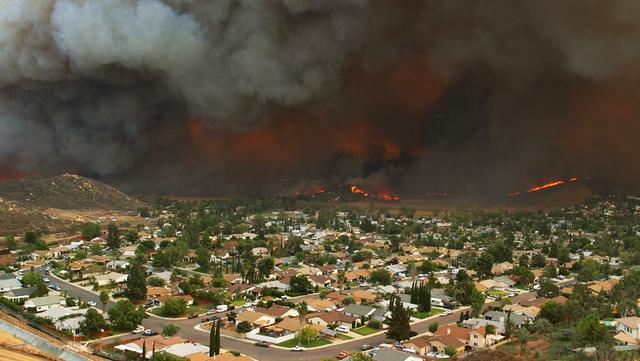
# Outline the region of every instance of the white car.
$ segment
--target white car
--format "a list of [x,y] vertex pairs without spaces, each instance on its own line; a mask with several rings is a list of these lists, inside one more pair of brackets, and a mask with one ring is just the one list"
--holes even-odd
[[143,326],[138,326],[137,328],[132,331],[132,333],[137,334],[143,333],[145,329]]
[[43,281],[48,283],[49,281],[50,283],[50,279],[46,277],[43,279]]
[[336,331],[344,333],[348,333],[349,332],[349,328],[343,325],[341,325],[336,328]]
[[89,305],[91,306],[94,307],[98,304],[94,301],[89,301],[87,302],[88,304]]
[[296,346],[290,350],[293,352],[302,352],[306,350],[306,348],[300,346]]

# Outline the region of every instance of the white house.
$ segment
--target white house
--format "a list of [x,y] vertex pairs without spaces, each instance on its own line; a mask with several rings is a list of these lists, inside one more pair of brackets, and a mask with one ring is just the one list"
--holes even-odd
[[617,335],[614,337],[618,340],[624,341],[626,343],[637,343],[640,338],[640,317],[627,317],[616,319],[616,329]]
[[15,290],[22,288],[22,286],[21,282],[17,279],[12,277],[13,278],[0,279],[0,293],[2,293]]
[[46,296],[42,297],[38,297],[27,300],[24,304],[24,308],[29,309],[34,309],[38,312],[45,311],[54,306],[63,305],[65,301],[65,298],[60,296]]
[[95,276],[96,283],[100,286],[106,286],[112,283],[119,284],[125,283],[128,279],[128,275],[115,272],[111,272],[103,275],[99,275]]

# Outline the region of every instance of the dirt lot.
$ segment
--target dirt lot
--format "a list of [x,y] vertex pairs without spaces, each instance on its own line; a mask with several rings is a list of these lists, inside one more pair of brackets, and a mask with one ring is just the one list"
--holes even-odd
[[7,361],[45,361],[58,360],[55,358],[42,355],[37,349],[31,346],[25,345],[23,341],[7,333],[0,331],[0,360]]

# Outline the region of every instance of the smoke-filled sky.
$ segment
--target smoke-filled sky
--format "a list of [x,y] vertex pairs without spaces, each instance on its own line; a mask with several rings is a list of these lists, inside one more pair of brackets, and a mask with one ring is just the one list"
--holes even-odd
[[633,0],[494,0],[490,1],[294,0],[0,0],[0,172],[22,174],[74,172],[114,182],[131,191],[207,195],[293,191],[320,185],[354,183],[413,196],[434,192],[502,194],[552,179],[586,175],[612,186],[635,189],[640,181],[638,149],[640,133],[640,2]]

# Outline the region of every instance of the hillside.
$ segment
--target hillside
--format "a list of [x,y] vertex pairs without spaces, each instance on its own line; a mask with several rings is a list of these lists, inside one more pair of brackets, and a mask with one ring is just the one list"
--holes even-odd
[[32,208],[83,209],[118,210],[133,210],[143,205],[140,201],[121,192],[114,188],[96,180],[70,174],[55,176],[42,176],[26,178],[20,180],[0,182],[0,198],[6,201],[14,201],[19,207]]
[[55,176],[41,176],[0,182],[0,235],[10,233],[19,234],[27,230],[36,229],[46,229],[53,232],[66,230],[70,223],[75,222],[89,211],[117,211],[122,212],[135,210],[140,207],[144,206],[144,203],[119,191],[112,187],[98,181],[70,174]]

